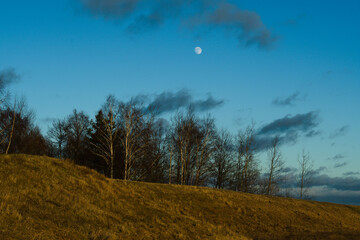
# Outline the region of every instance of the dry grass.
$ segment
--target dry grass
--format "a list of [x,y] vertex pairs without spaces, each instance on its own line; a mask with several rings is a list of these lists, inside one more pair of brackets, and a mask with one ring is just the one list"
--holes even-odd
[[360,239],[360,207],[264,196],[224,191],[206,188],[133,182],[126,183],[120,180],[110,180],[92,170],[74,165],[69,162],[45,157],[18,155],[12,156],[0,156],[0,239],[92,239],[96,240],[125,239],[319,239]]

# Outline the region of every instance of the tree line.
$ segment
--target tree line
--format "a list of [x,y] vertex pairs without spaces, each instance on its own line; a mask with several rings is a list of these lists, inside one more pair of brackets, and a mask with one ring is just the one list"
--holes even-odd
[[[267,160],[263,169],[260,168],[259,151],[257,144],[255,124],[252,124],[234,135],[226,130],[220,130],[216,127],[214,118],[210,115],[201,117],[191,108],[178,112],[172,116],[170,121],[163,120],[158,113],[156,106],[146,107],[142,103],[135,99],[125,102],[120,101],[113,96],[108,97],[93,119],[82,111],[75,110],[65,118],[53,121],[45,137],[34,123],[34,114],[28,110],[25,100],[16,98],[11,101],[6,90],[7,83],[0,76],[0,153],[6,154],[24,153],[38,155],[46,155],[62,159],[69,159],[78,164],[94,169],[110,178],[139,181],[200,186],[210,186],[220,189],[229,189],[243,192],[273,195],[291,195],[289,191],[284,192],[280,191],[286,180],[284,161],[280,149],[280,137],[275,137],[267,148]],[[300,198],[306,198],[312,172],[312,163],[308,154],[304,152],[299,158],[298,185],[293,187],[298,189],[296,195]]]

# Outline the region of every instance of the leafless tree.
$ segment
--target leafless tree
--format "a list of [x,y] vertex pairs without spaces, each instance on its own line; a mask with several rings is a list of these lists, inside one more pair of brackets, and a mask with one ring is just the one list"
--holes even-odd
[[145,112],[143,108],[141,103],[132,100],[126,103],[121,103],[120,108],[120,126],[122,133],[120,140],[125,153],[124,160],[124,181],[129,180],[135,177],[137,173],[135,167],[136,161],[146,148],[147,144],[141,141],[141,137],[146,134],[150,125],[152,125],[153,119],[153,115]]
[[[168,135],[168,139],[167,143],[170,154],[170,158],[171,162],[169,171],[175,170],[176,181],[178,184],[201,185],[205,183],[210,176],[212,167],[211,156],[214,151],[214,143],[216,134],[214,120],[212,117],[208,116],[203,119],[199,119],[191,109],[189,109],[185,112],[178,112],[172,120],[172,126]],[[172,179],[172,173],[168,178]]]
[[[0,71],[0,110],[7,106],[10,94],[8,90],[7,89],[8,85],[14,81],[19,78],[14,69],[6,69],[2,71]],[[7,124],[3,123],[1,124],[0,133],[0,145],[4,143],[8,138],[6,132],[8,128],[11,128],[13,133],[14,127],[14,120],[15,122],[14,111],[13,113],[13,119],[12,123]],[[15,110],[15,107],[12,109]],[[8,148],[7,151],[5,152],[8,152]]]
[[240,131],[237,137],[237,152],[238,157],[236,165],[235,176],[235,189],[238,191],[254,193],[258,190],[258,186],[259,174],[258,165],[255,158],[255,128],[253,123],[244,130],[246,131]]
[[67,142],[65,151],[68,157],[73,160],[78,164],[83,165],[85,161],[86,148],[85,144],[90,126],[90,122],[89,118],[85,113],[81,111],[79,112],[75,109],[72,114],[67,118],[66,122],[67,128],[66,127],[67,133]]
[[119,133],[119,123],[120,107],[118,102],[114,96],[110,95],[107,99],[102,109],[102,116],[100,120],[102,124],[101,123],[102,128],[96,125],[93,125],[98,134],[96,136],[96,143],[91,143],[95,149],[94,154],[102,158],[110,168],[110,177],[114,179],[114,169],[115,147],[115,143],[117,140]]
[[307,198],[307,194],[308,192],[309,186],[312,180],[313,170],[313,163],[308,152],[307,154],[303,149],[302,154],[299,158],[298,156],[299,172],[298,180],[299,184],[299,197],[300,199]]
[[215,150],[213,155],[214,163],[214,167],[213,167],[215,182],[215,187],[220,189],[224,188],[226,184],[230,181],[231,176],[231,172],[233,168],[233,145],[233,141],[232,137],[228,131],[222,130],[218,135],[215,142]]
[[54,121],[53,121],[52,125],[49,129],[47,133],[48,137],[53,144],[55,145],[57,153],[58,158],[61,159],[63,158],[63,150],[66,143],[67,135],[67,126],[65,120],[56,120]]
[[271,145],[267,152],[268,158],[268,169],[266,183],[266,188],[265,193],[268,195],[273,195],[277,193],[279,189],[278,190],[278,185],[282,179],[282,175],[281,174],[283,169],[284,163],[282,159],[281,153],[279,149],[279,137],[275,137],[273,140]]
[[[14,100],[14,104],[12,112],[13,112],[12,116],[12,120],[10,133],[8,138],[7,147],[5,153],[6,154],[8,154],[12,141],[15,129],[16,121],[17,117],[19,118],[23,118],[23,116],[25,113],[27,107],[25,97],[21,97],[19,101],[16,97]],[[33,113],[29,112],[27,113],[30,115]]]
[[17,73],[16,73],[14,69],[10,68],[11,69],[7,69],[0,71],[0,107],[2,107],[8,98],[10,94],[9,93],[7,90],[8,85],[13,82],[20,78],[19,77]]
[[214,119],[209,115],[202,120],[198,122],[201,124],[198,127],[199,131],[196,137],[196,148],[195,157],[196,161],[195,174],[195,180],[194,185],[198,186],[204,183],[204,182],[210,174],[210,171],[212,167],[211,157],[215,149],[214,145],[216,138],[216,132],[215,128]]

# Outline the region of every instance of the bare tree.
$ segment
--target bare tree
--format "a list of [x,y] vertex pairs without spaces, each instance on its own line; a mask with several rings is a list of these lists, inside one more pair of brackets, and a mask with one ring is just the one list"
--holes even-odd
[[114,169],[115,147],[115,143],[117,140],[119,132],[119,116],[120,112],[119,105],[118,101],[116,100],[114,96],[110,95],[107,99],[101,111],[99,112],[101,115],[100,119],[97,120],[101,121],[100,127],[93,123],[93,126],[97,132],[96,137],[96,143],[92,142],[91,143],[95,150],[93,153],[98,156],[102,158],[110,168],[110,177],[114,179]]
[[246,131],[240,131],[237,137],[237,143],[238,159],[236,164],[235,179],[235,190],[245,192],[255,193],[258,189],[259,172],[257,163],[255,157],[255,128],[253,123],[244,130]]
[[269,195],[273,195],[277,193],[278,191],[278,185],[282,178],[281,174],[283,169],[284,163],[282,159],[281,153],[279,149],[279,137],[275,137],[273,140],[271,145],[267,152],[268,156],[268,171],[267,175],[268,175],[266,183],[266,194]]
[[214,161],[214,165],[213,169],[215,181],[215,188],[223,189],[230,180],[231,176],[230,174],[233,168],[233,142],[232,137],[228,131],[222,130],[218,135],[215,142],[215,150],[213,156]]
[[205,183],[208,179],[210,177],[212,165],[211,160],[211,156],[214,150],[214,144],[216,132],[215,130],[214,119],[208,116],[201,120],[197,117],[192,109],[189,109],[185,112],[178,112],[176,116],[172,119],[172,126],[168,134],[167,139],[168,148],[171,153],[170,157],[171,161],[170,167],[171,173],[173,167],[175,171],[176,181],[178,184],[201,185]]
[[53,144],[55,145],[57,153],[58,158],[61,159],[63,158],[63,150],[66,143],[67,137],[67,126],[65,120],[56,120],[54,121],[53,121],[52,125],[49,129],[47,133],[48,137]]
[[216,132],[215,128],[214,119],[210,116],[206,116],[203,120],[198,122],[200,123],[198,127],[199,130],[196,137],[196,148],[195,157],[196,161],[195,174],[195,180],[194,185],[198,186],[204,183],[204,182],[209,175],[212,167],[211,161],[211,157],[215,149],[214,144],[216,137]]
[[311,160],[309,153],[306,153],[303,149],[302,154],[299,158],[298,156],[299,172],[298,180],[299,184],[299,197],[300,199],[307,198],[307,194],[308,192],[309,186],[312,180],[313,170],[313,163]]
[[[10,95],[8,90],[7,89],[8,85],[13,82],[17,79],[19,78],[14,69],[6,69],[2,71],[0,71],[0,110],[2,110],[4,106],[6,107]],[[15,117],[13,119],[12,123],[7,124],[3,123],[1,124],[0,133],[0,145],[4,143],[8,138],[6,132],[8,128],[12,128],[12,133],[14,129],[14,125]],[[15,112],[15,107],[13,109]],[[8,152],[8,148],[7,151],[5,152]],[[13,117],[14,113],[13,111]]]
[[23,118],[24,116],[22,115],[27,114],[31,117],[32,113],[33,112],[29,111],[26,114],[27,107],[25,97],[21,97],[19,101],[16,97],[14,100],[14,104],[12,112],[12,120],[10,133],[8,139],[7,147],[5,153],[6,154],[8,154],[12,141],[15,129],[16,119],[19,118]]
[[15,127],[16,115],[16,105],[17,107],[16,98],[14,101],[13,113],[12,117],[12,121],[10,133],[8,143],[5,154],[7,155],[11,145],[13,135]]
[[120,140],[124,150],[125,155],[124,166],[124,181],[129,180],[136,176],[136,169],[132,168],[136,165],[136,161],[143,152],[147,145],[143,142],[141,142],[141,137],[147,133],[149,125],[152,125],[153,119],[154,119],[152,114],[148,114],[142,109],[141,103],[132,100],[127,103],[122,103],[120,106],[120,127],[122,134]]
[[89,131],[90,125],[89,117],[82,111],[78,112],[75,108],[72,114],[68,117],[66,122],[67,128],[66,127],[67,133],[67,142],[65,151],[68,157],[75,161],[78,164],[82,165],[85,163],[86,147],[87,136]]
[[11,69],[7,69],[0,71],[0,106],[2,106],[6,101],[10,94],[9,93],[7,90],[8,85],[20,78],[19,77],[17,73],[16,73],[14,69],[10,68]]

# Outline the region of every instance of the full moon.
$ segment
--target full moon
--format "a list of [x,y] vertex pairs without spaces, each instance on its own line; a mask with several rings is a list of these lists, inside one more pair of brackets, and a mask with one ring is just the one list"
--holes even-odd
[[195,49],[194,50],[196,54],[200,55],[202,53],[202,49],[199,47],[195,47]]

